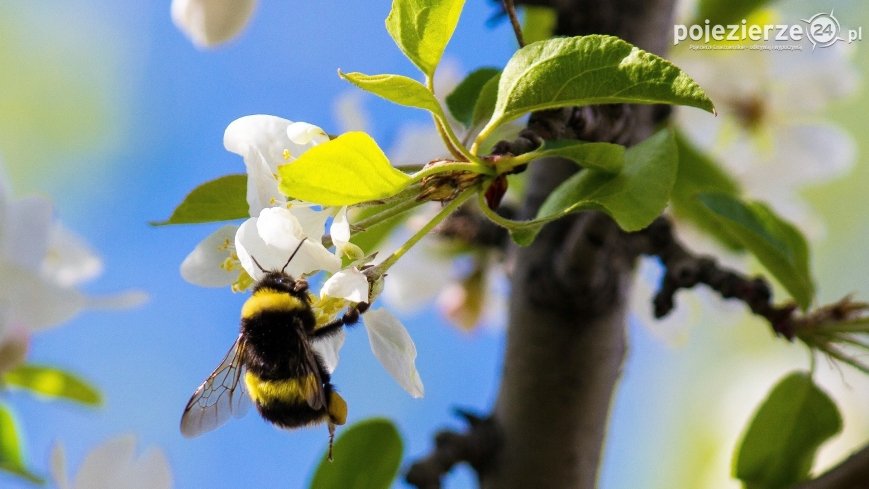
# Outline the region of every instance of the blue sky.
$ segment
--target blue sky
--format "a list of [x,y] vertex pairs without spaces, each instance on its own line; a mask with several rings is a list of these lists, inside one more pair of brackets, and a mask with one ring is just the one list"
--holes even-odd
[[[99,127],[87,144],[47,140],[33,150],[33,159],[5,156],[16,192],[49,194],[56,203],[59,218],[91,243],[104,259],[106,272],[87,288],[93,295],[134,288],[149,292],[150,302],[136,310],[86,313],[65,325],[34,338],[30,361],[61,366],[84,376],[102,389],[106,405],[96,410],[60,403],[47,403],[20,393],[8,395],[25,432],[32,467],[46,469],[50,444],[59,439],[67,446],[71,466],[76,467],[90,447],[119,433],[136,433],[141,447],[158,446],[168,454],[177,487],[301,487],[326,446],[326,427],[282,433],[252,414],[194,440],[183,439],[177,428],[181,411],[192,391],[219,362],[237,334],[238,311],[246,296],[223,289],[202,289],[182,281],[177,268],[188,252],[218,225],[151,228],[147,222],[164,218],[192,187],[215,177],[243,171],[242,159],[225,151],[221,141],[226,124],[243,115],[265,113],[315,123],[334,134],[333,99],[352,87],[337,77],[336,70],[418,75],[394,45],[382,25],[390,2],[261,2],[251,25],[237,41],[215,51],[199,52],[171,25],[168,2],[38,2],[17,0],[0,5],[0,24],[19,46],[22,66],[34,60],[41,65],[27,70],[64,74],[48,92],[35,94],[49,104],[56,97],[76,97],[75,87],[86,87],[100,110],[62,113],[72,130],[79,124]],[[404,318],[419,350],[418,367],[426,387],[426,398],[414,401],[387,376],[371,354],[363,330],[350,331],[334,381],[349,404],[351,422],[373,415],[395,418],[412,459],[429,449],[435,430],[460,424],[450,414],[454,405],[486,412],[495,400],[504,337],[501,331],[488,329],[466,335],[449,326],[430,310]],[[608,442],[602,487],[617,488],[656,475],[655,457],[636,453],[664,439],[667,400],[660,376],[664,357],[677,364],[683,360],[641,328],[632,327],[632,351],[614,413],[614,427]],[[456,58],[464,71],[506,62],[514,46],[508,24],[486,25],[494,10],[489,2],[469,2],[446,56]],[[410,121],[428,123],[427,115],[367,97],[365,104],[372,115],[372,134],[385,149],[394,142],[396,129]],[[466,487],[472,479],[462,469],[448,487]],[[0,485],[17,487],[18,482],[0,474]]]

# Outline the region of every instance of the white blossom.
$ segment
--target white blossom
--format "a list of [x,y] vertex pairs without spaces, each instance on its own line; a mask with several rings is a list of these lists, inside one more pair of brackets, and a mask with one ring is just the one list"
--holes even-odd
[[277,167],[298,158],[305,150],[328,140],[328,136],[319,128],[306,123],[296,123],[279,117],[268,115],[250,115],[234,120],[226,129],[224,136],[224,144],[227,150],[243,157],[247,174],[247,198],[250,216],[257,216],[262,209],[287,203],[287,197],[279,192],[277,183]]
[[172,0],[171,9],[171,17],[176,26],[199,48],[212,47],[230,40],[240,33],[247,24],[256,5],[256,0]]
[[225,225],[204,239],[183,261],[180,268],[182,277],[190,283],[205,287],[220,287],[230,285],[237,279],[240,268],[240,264],[235,253],[235,236],[239,226],[235,225]]
[[143,454],[137,457],[135,453],[136,438],[132,435],[126,435],[106,440],[87,454],[72,482],[67,472],[66,455],[62,444],[56,442],[51,453],[51,473],[56,485],[60,489],[168,489],[172,487],[172,475],[166,456],[159,448],[150,448]]
[[262,209],[258,217],[249,218],[239,228],[235,238],[236,253],[242,266],[253,279],[258,280],[268,271],[283,271],[295,277],[321,270],[335,272],[341,268],[340,259],[326,249],[320,241],[320,235],[308,236],[300,221],[290,209],[279,207]]
[[363,317],[363,321],[366,327],[371,348],[375,356],[397,383],[413,397],[418,398],[424,396],[424,387],[415,366],[416,348],[409,334],[400,321],[384,309],[369,310]]

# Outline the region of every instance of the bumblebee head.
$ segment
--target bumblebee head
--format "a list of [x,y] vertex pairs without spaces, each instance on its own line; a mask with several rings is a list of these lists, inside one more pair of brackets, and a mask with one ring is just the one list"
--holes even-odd
[[254,263],[265,275],[256,283],[253,289],[254,292],[264,288],[267,288],[290,293],[294,295],[305,295],[308,288],[308,284],[306,280],[302,279],[297,280],[285,272],[287,267],[301,247],[304,242],[307,238],[305,237],[300,242],[281,269],[268,271],[261,266],[255,257],[251,256]]

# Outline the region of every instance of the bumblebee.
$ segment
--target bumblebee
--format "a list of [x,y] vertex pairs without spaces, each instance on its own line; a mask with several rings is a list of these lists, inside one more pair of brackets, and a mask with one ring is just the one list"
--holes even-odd
[[331,461],[335,426],[345,424],[348,406],[331,383],[330,374],[323,361],[312,347],[312,342],[337,333],[343,326],[356,323],[369,304],[363,302],[350,309],[342,316],[326,324],[318,325],[311,304],[307,281],[294,278],[284,271],[300,247],[301,242],[280,271],[265,271],[254,258],[254,262],[266,275],[254,285],[252,294],[242,306],[239,335],[222,362],[195,391],[184,409],[180,425],[182,435],[193,437],[221,426],[232,416],[239,417],[245,413],[251,400],[264,419],[281,428],[290,429],[327,422],[330,436],[329,457]]

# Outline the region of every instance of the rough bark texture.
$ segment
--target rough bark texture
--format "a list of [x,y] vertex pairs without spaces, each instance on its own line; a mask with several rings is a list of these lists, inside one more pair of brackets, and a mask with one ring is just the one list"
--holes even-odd
[[[532,246],[516,251],[507,342],[502,382],[493,417],[502,439],[494,461],[479,475],[484,488],[594,488],[596,484],[611,402],[626,352],[625,323],[625,299],[633,258],[623,234],[607,216],[594,213],[584,213],[547,225]],[[672,0],[556,0],[527,2],[552,6],[559,10],[558,35],[575,35],[597,33],[617,35],[647,50],[661,54],[666,50],[672,28]],[[634,144],[651,134],[660,112],[649,106],[608,106],[579,110],[565,117],[565,123],[573,127],[576,138]],[[522,214],[533,216],[545,197],[576,170],[575,164],[554,160],[532,164],[527,198]]]

